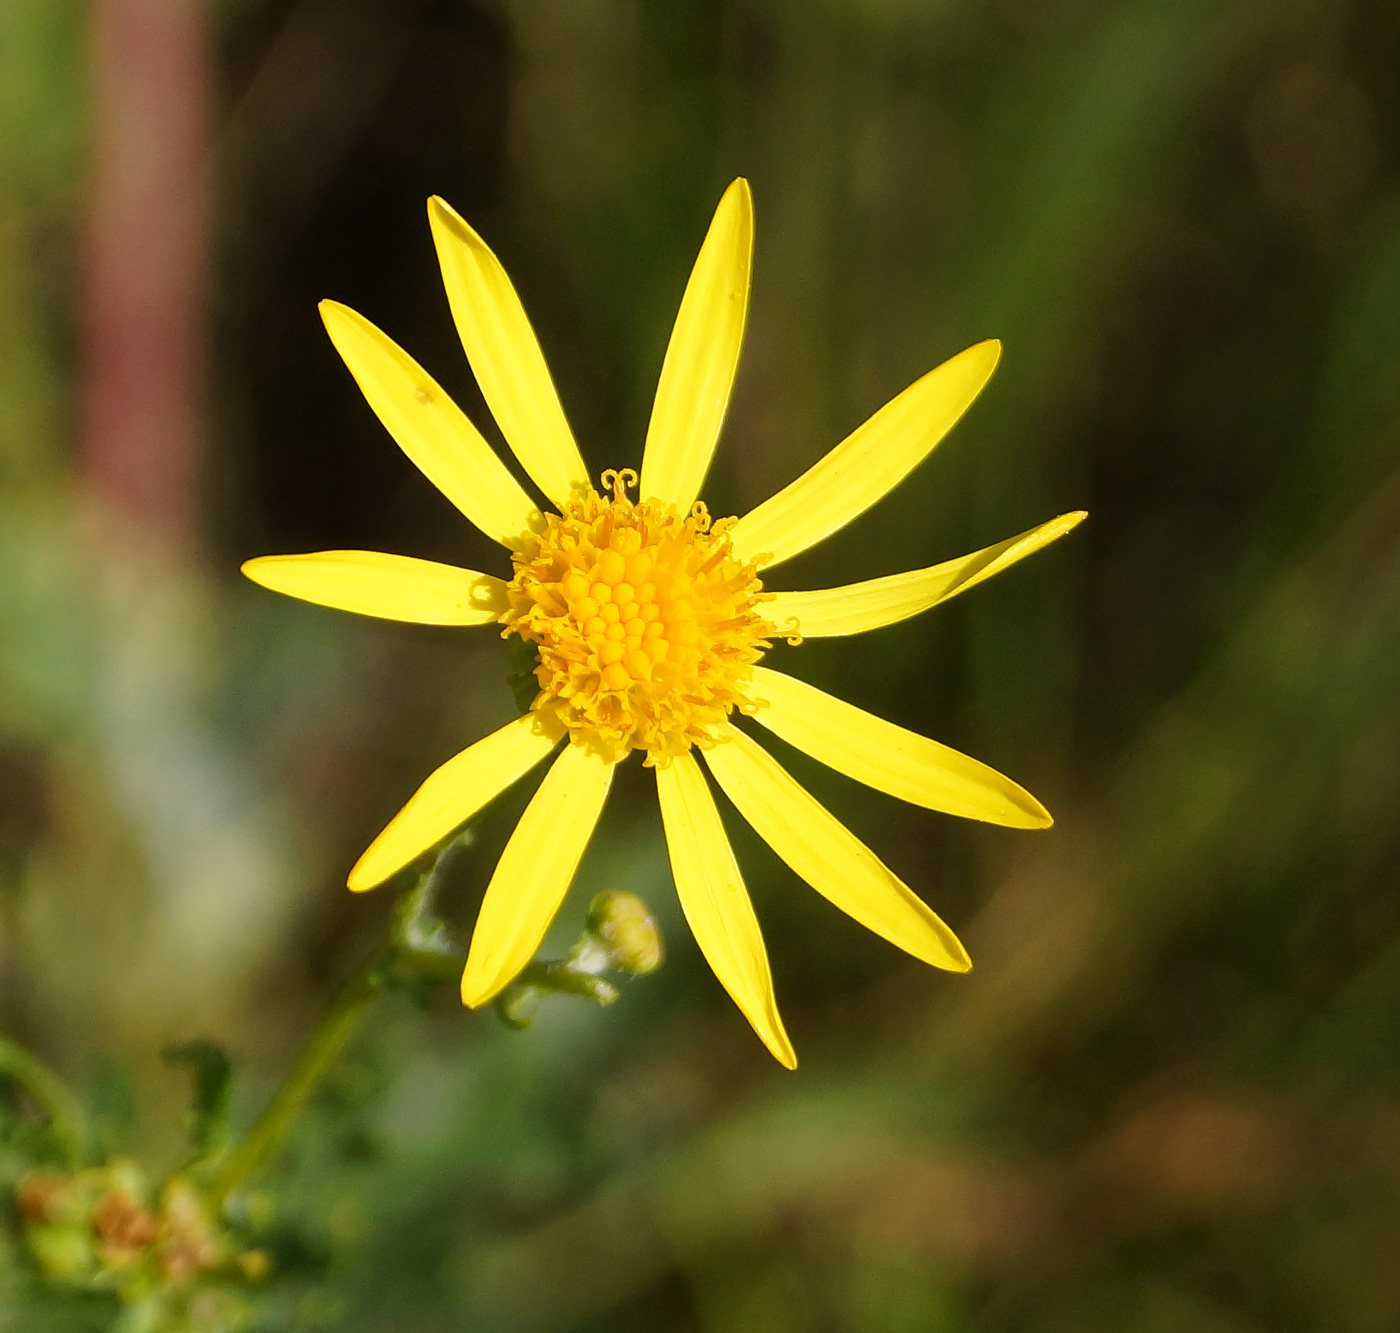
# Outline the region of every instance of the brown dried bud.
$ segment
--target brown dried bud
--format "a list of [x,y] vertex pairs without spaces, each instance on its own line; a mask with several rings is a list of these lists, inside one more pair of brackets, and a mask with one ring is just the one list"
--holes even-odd
[[42,1169],[35,1169],[25,1174],[19,1182],[16,1197],[23,1221],[28,1226],[58,1223],[75,1223],[81,1221],[83,1202],[70,1177]]
[[91,1217],[92,1225],[99,1239],[99,1255],[105,1266],[118,1267],[128,1264],[156,1239],[157,1220],[151,1212],[124,1190],[114,1189],[102,1195],[94,1205]]

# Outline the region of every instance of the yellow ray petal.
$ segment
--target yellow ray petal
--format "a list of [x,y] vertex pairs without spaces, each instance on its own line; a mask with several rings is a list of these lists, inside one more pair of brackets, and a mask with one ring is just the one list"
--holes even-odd
[[644,452],[639,492],[642,499],[657,498],[687,512],[700,492],[725,415],[740,354],[748,307],[753,236],[752,198],[747,182],[739,177],[728,187],[718,206],[686,288],[669,343],[657,389]]
[[498,259],[469,225],[440,197],[429,200],[429,217],[452,314],[469,361],[487,403],[508,444],[528,474],[556,506],[562,507],[576,484],[588,485],[588,474],[565,417],[544,358],[519,298]]
[[689,753],[674,757],[667,767],[656,769],[658,793],[671,865],[680,903],[699,947],[718,978],[771,1053],[788,1069],[796,1068],[796,1058],[777,1009],[766,951],[754,912],[717,809],[701,771]]
[[602,810],[616,766],[581,745],[567,744],[545,777],[514,830],[491,878],[479,913],[461,983],[462,1001],[473,1009],[492,999],[532,958],[569,887]]
[[558,738],[544,732],[534,714],[526,714],[502,727],[453,757],[433,772],[357,861],[348,878],[348,888],[358,892],[377,886],[439,842],[540,761],[554,748]]
[[538,508],[456,404],[412,357],[362,315],[334,301],[323,301],[319,308],[331,340],[357,382],[369,404],[401,449],[443,495],[488,537],[510,546],[538,515]]
[[1030,793],[988,766],[953,749],[880,718],[787,675],[762,667],[753,667],[753,694],[766,703],[753,716],[781,738],[843,774],[902,800],[942,812],[1013,827],[1044,828],[1053,822],[1048,812]]
[[253,581],[276,592],[335,609],[404,622],[455,626],[478,625],[495,621],[506,606],[506,584],[498,578],[442,563],[370,551],[339,550],[297,555],[267,556],[244,562],[240,570]]
[[706,762],[721,788],[752,827],[801,878],[856,921],[916,957],[935,966],[961,972],[970,969],[970,958],[950,928],[861,842],[804,789],[755,741],[731,726],[728,740],[705,752]]
[[738,521],[732,532],[735,553],[745,562],[769,552],[768,568],[810,547],[856,518],[901,482],[928,455],[974,401],[995,369],[1002,348],[997,340],[988,340],[970,347],[923,376],[877,412],[800,477]]
[[784,634],[791,625],[804,637],[844,636],[867,631],[903,620],[951,598],[998,573],[1070,531],[1088,515],[1082,510],[1060,516],[1007,540],[929,568],[819,591],[779,592],[764,607],[764,615]]

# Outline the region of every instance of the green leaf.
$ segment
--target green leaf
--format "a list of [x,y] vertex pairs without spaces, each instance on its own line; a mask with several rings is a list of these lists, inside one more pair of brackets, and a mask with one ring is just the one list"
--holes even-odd
[[232,1078],[232,1065],[225,1052],[208,1039],[196,1039],[164,1048],[161,1056],[167,1064],[187,1066],[193,1074],[193,1102],[184,1122],[196,1162],[215,1156],[228,1144]]

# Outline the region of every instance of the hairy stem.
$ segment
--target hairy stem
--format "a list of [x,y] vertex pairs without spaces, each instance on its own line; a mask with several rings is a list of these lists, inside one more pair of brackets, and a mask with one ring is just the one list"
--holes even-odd
[[367,1008],[382,985],[382,965],[393,947],[377,949],[342,986],[272,1099],[248,1133],[225,1160],[215,1180],[213,1193],[216,1204],[221,1207],[275,1151],[304,1109],[326,1073],[357,1030]]
[[356,1032],[371,1001],[383,990],[440,984],[459,975],[465,953],[431,912],[441,869],[452,850],[470,842],[470,832],[466,829],[446,845],[410,888],[400,895],[389,936],[340,987],[329,1007],[269,1103],[245,1137],[229,1153],[216,1172],[211,1196],[220,1209],[276,1151],[315,1093],[321,1081]]

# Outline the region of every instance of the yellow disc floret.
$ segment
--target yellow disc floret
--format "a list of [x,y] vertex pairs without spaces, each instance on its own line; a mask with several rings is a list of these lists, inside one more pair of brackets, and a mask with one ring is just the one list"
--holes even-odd
[[603,475],[611,497],[579,489],[559,516],[549,516],[544,531],[522,535],[504,619],[506,630],[537,646],[539,691],[532,710],[551,715],[575,738],[615,761],[634,749],[646,750],[648,764],[662,763],[695,745],[708,748],[731,710],[751,711],[751,669],[768,647],[772,626],[757,611],[765,595],[752,565],[735,560],[727,534],[732,519],[713,523],[699,501],[686,516],[655,500],[632,503],[624,493],[625,480],[631,473]]

